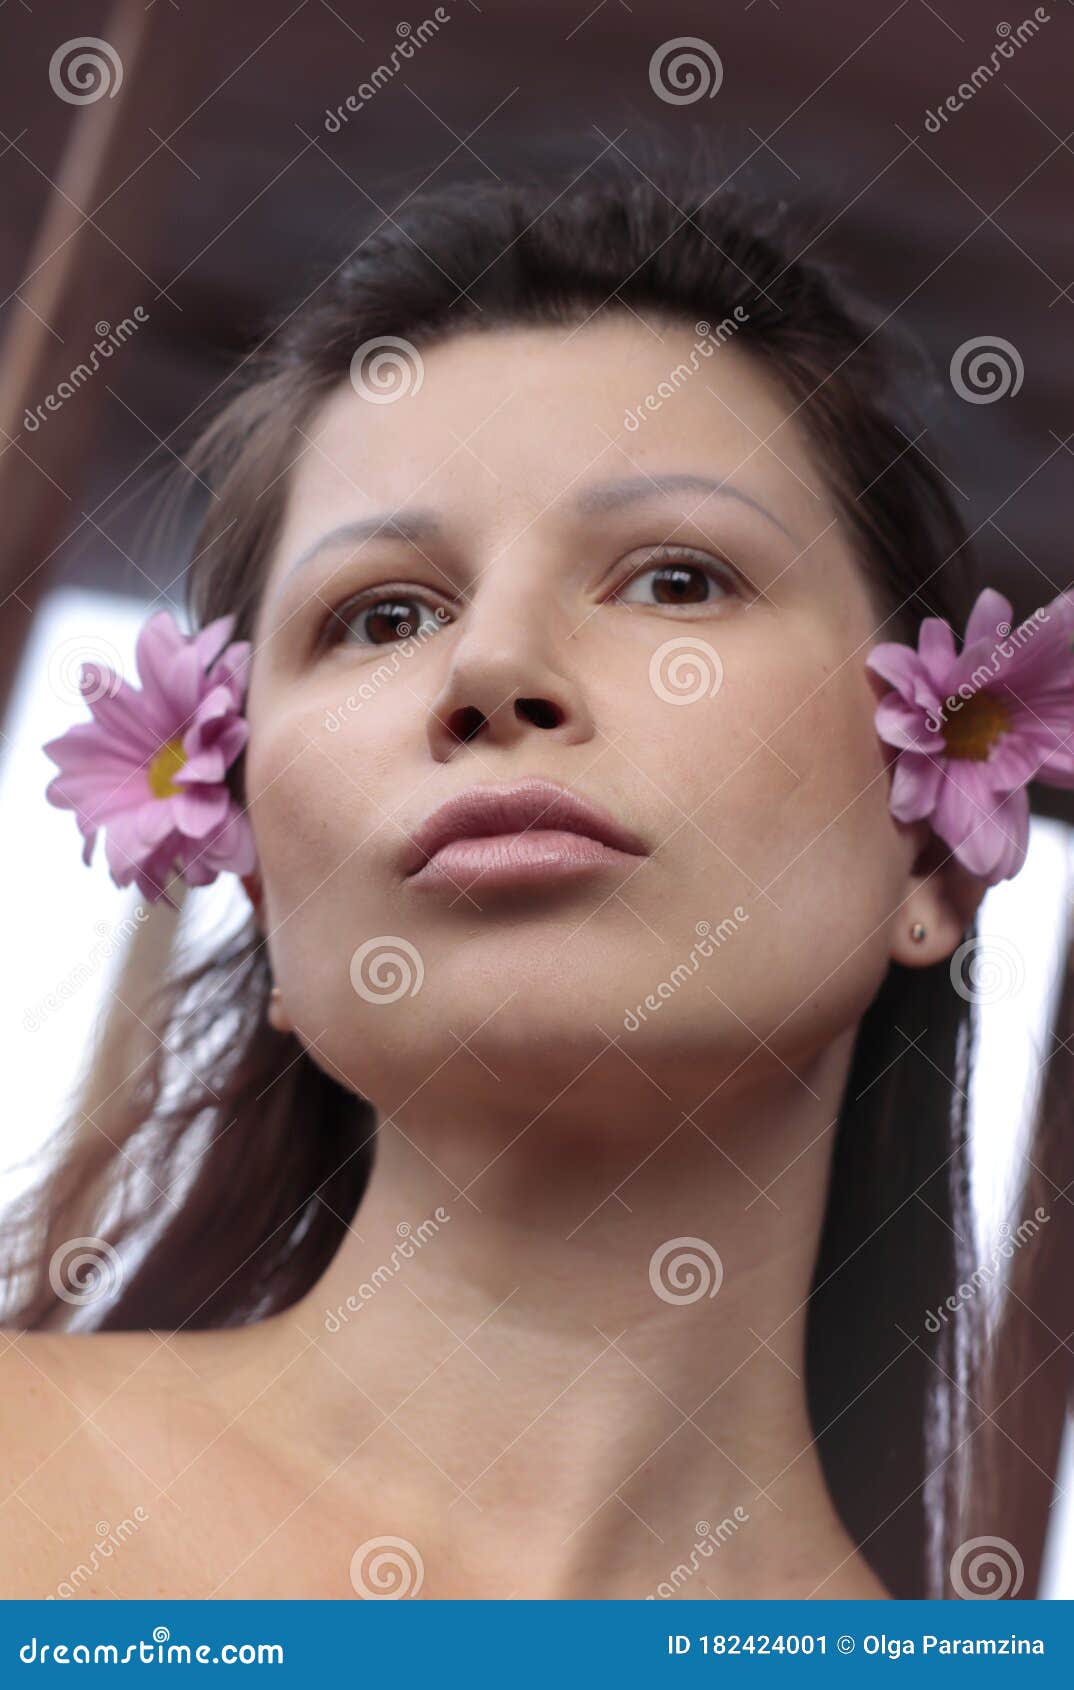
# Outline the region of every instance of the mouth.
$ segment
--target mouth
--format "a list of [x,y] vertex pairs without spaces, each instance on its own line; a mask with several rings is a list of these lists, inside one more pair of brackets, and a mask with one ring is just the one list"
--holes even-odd
[[409,838],[403,854],[403,872],[412,883],[466,890],[478,885],[536,885],[602,869],[634,867],[650,850],[640,837],[597,805],[557,783],[535,778],[504,786],[481,786],[467,789],[433,811]]

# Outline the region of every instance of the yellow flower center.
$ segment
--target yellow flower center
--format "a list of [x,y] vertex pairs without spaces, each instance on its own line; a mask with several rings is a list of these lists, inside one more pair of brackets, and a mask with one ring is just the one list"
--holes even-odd
[[164,798],[179,794],[182,789],[174,783],[173,777],[182,769],[187,759],[181,737],[176,737],[167,741],[158,751],[149,764],[147,777],[150,790],[156,798]]
[[944,725],[944,739],[947,752],[953,756],[977,760],[986,760],[993,746],[1007,730],[1010,724],[1010,714],[1002,699],[991,693],[983,691],[976,693],[948,718]]

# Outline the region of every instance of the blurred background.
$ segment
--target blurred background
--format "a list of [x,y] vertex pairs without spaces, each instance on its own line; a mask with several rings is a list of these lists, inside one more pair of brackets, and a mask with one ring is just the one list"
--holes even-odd
[[[3,979],[9,1194],[25,1176],[17,1164],[133,1050],[130,1002],[147,957],[135,898],[112,887],[102,857],[84,869],[73,818],[43,802],[52,771],[39,746],[84,716],[77,674],[90,658],[132,673],[134,636],[150,607],[181,606],[186,535],[204,491],[191,484],[189,507],[166,539],[152,531],[162,484],[267,328],[314,292],[346,257],[425,185],[544,168],[562,182],[614,149],[630,160],[643,133],[718,133],[731,180],[740,170],[819,214],[817,242],[918,342],[933,366],[920,449],[942,464],[974,534],[983,579],[1009,594],[1018,620],[1072,584],[1074,158],[1070,95],[1074,37],[1073,0],[1002,10],[977,0],[828,1],[822,9],[771,0],[657,6],[650,0],[455,0],[401,17],[397,7],[316,0],[120,0],[117,4],[7,2],[0,11],[4,40],[0,137],[0,509],[0,794],[9,967]],[[1022,875],[989,893],[982,910],[982,1060],[973,1087],[975,1175],[983,1226],[1005,1225],[1019,1141],[1056,1041],[1056,989],[1068,956],[1073,793],[1036,788],[1030,859]],[[1069,1429],[1057,1451],[1043,1595],[1074,1595],[1074,1470]],[[191,942],[235,913],[235,887],[213,886],[180,919]],[[1048,1194],[1068,1226],[1072,1193]]]

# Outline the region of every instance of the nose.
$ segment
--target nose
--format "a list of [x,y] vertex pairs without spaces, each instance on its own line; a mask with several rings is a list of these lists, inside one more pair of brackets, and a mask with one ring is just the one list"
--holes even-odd
[[531,595],[517,588],[483,598],[480,586],[464,614],[467,622],[456,644],[445,683],[432,702],[428,722],[429,746],[436,761],[448,761],[460,744],[476,740],[506,748],[539,730],[564,743],[578,743],[592,736],[595,727],[584,690],[561,664],[559,647],[571,634],[562,611],[548,605],[548,588]]

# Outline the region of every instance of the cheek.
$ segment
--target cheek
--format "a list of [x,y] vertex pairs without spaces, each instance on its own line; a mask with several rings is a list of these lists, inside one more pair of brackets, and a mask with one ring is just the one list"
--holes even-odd
[[679,708],[660,705],[653,710],[653,733],[647,737],[655,768],[666,770],[685,817],[691,815],[712,841],[754,872],[763,865],[770,876],[789,872],[792,859],[811,854],[822,835],[828,860],[845,846],[890,836],[884,752],[872,722],[876,698],[852,659],[841,666],[839,657],[799,644],[789,653],[784,641],[779,651],[743,650],[726,659],[722,683],[714,696]]
[[[262,721],[252,717],[247,773],[250,812],[264,887],[267,945],[274,978],[283,989],[285,1007],[305,1038],[316,1040],[317,1059],[365,1095],[386,1096],[384,1073],[410,1072],[407,1041],[431,994],[396,1002],[392,990],[405,971],[420,965],[421,950],[406,951],[412,924],[394,902],[385,867],[402,830],[390,821],[390,810],[406,796],[398,781],[398,757],[389,735],[349,711],[335,731],[325,728],[327,705],[320,699],[270,711]],[[362,944],[374,946],[365,969],[371,981],[364,996],[356,989],[351,964]],[[338,691],[329,702],[339,708]]]
[[888,810],[886,761],[872,722],[876,699],[856,660],[799,645],[790,654],[784,641],[777,657],[758,655],[739,681],[730,671],[715,698],[682,711],[687,729],[672,752],[683,810],[692,815],[679,836],[685,862],[689,920],[722,921],[739,902],[749,913],[748,940],[737,952],[735,1005],[755,1031],[785,1025],[777,1043],[834,1031],[859,1016],[881,982],[890,958],[890,921],[905,890],[907,862]]
[[339,687],[291,704],[277,702],[252,716],[246,778],[251,820],[265,891],[269,928],[283,928],[288,946],[296,943],[296,930],[312,932],[338,918],[342,906],[351,907],[366,878],[362,872],[362,852],[385,853],[402,830],[391,821],[391,811],[404,795],[391,775],[396,756],[390,736],[375,728],[372,705],[341,714]]
[[278,923],[305,895],[307,872],[320,864],[322,875],[329,870],[324,857],[331,851],[330,828],[338,797],[339,777],[323,747],[325,734],[320,713],[294,710],[274,713],[266,723],[253,722],[246,760],[249,809],[272,925]]

